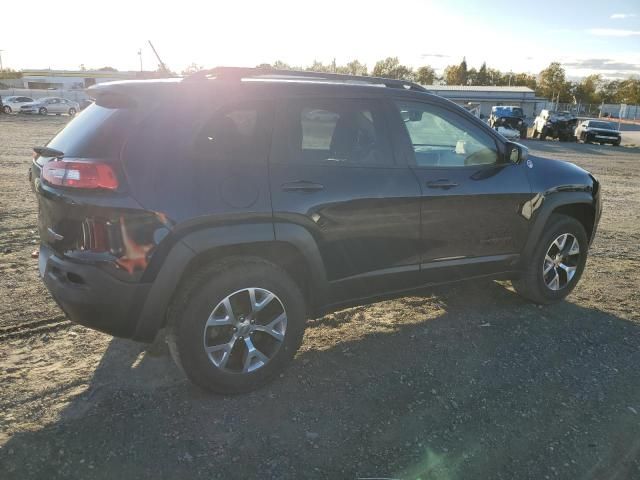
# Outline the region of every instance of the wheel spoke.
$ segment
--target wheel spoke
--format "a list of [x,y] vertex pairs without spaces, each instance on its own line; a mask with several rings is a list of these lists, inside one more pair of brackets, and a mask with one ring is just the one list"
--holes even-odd
[[579,254],[580,250],[579,248],[579,244],[576,238],[574,237],[573,236],[573,241],[567,253],[567,255],[574,255]]
[[565,245],[567,238],[567,234],[564,234],[556,238],[555,242],[554,242],[560,252],[562,251]]
[[254,331],[258,331],[263,332],[270,335],[279,341],[283,341],[284,339],[287,322],[287,318],[284,312],[279,315],[272,321],[266,325],[255,325],[253,328]]
[[560,280],[559,275],[557,270],[558,269],[554,270],[554,276],[548,284],[549,288],[553,290],[558,290],[560,287],[559,282],[560,284]]
[[269,358],[256,348],[252,341],[250,337],[245,337],[244,340],[246,347],[246,349],[243,366],[243,373],[251,372],[256,369],[261,367],[268,362]]
[[252,312],[256,313],[260,311],[266,307],[276,296],[270,292],[266,292],[263,298],[259,301],[257,300],[256,291],[260,289],[250,288],[248,290],[251,303]]
[[554,267],[554,263],[552,258],[547,254],[545,257],[545,260],[543,268],[543,275],[545,275]]
[[221,344],[206,347],[206,350],[210,358],[215,365],[220,368],[225,368],[230,356],[232,350],[238,337],[234,335],[229,342]]
[[561,262],[558,266],[563,269],[566,273],[567,281],[567,283],[570,282],[575,274],[577,267],[573,266],[569,266]]

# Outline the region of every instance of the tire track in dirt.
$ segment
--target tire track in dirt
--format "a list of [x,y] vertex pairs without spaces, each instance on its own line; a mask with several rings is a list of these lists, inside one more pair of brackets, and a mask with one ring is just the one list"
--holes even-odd
[[10,339],[18,338],[22,338],[47,332],[54,331],[69,327],[73,324],[63,315],[59,315],[51,318],[43,319],[9,327],[0,328],[0,342]]

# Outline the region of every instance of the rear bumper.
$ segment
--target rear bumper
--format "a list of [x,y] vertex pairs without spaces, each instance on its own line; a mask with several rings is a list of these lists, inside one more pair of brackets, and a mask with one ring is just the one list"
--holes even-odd
[[151,284],[129,283],[116,279],[97,266],[74,262],[58,257],[45,245],[41,245],[39,261],[40,274],[51,295],[71,321],[118,337],[131,338],[135,332],[139,309],[148,293]]

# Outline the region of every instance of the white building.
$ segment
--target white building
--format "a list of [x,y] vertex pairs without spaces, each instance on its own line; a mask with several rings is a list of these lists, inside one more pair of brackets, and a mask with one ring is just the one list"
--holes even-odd
[[33,89],[56,90],[81,90],[89,87],[97,83],[119,80],[135,79],[139,75],[138,72],[117,72],[97,70],[78,71],[62,70],[23,70],[21,79],[23,88]]
[[527,118],[534,118],[544,106],[548,100],[536,96],[534,91],[528,87],[518,86],[511,87],[507,86],[465,86],[443,85],[425,85],[424,87],[431,93],[441,96],[461,105],[476,104],[480,105],[480,113],[486,117],[490,115],[491,107],[497,105],[510,105],[522,107]]

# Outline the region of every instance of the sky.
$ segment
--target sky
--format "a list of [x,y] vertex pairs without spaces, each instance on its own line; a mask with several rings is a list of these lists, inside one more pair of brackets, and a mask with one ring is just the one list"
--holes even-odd
[[0,48],[4,67],[16,69],[78,69],[82,63],[88,69],[109,66],[122,70],[140,70],[140,48],[144,69],[155,69],[158,65],[146,40],[151,40],[169,69],[179,72],[192,62],[205,67],[226,66],[249,66],[281,60],[292,65],[309,65],[315,60],[329,63],[335,58],[339,65],[357,58],[371,69],[375,62],[388,56],[397,56],[403,64],[415,67],[430,65],[440,72],[448,64],[459,63],[464,55],[470,67],[479,67],[484,60],[491,67],[505,71],[537,73],[553,61],[561,61],[570,79],[597,73],[610,78],[625,78],[631,75],[640,76],[640,0],[529,0],[430,1],[426,0],[381,1],[375,0],[318,0],[311,2],[296,0],[155,1],[115,0],[96,2],[69,0],[59,3],[31,0],[28,4],[29,13],[13,21],[9,10],[4,10],[0,39]]

